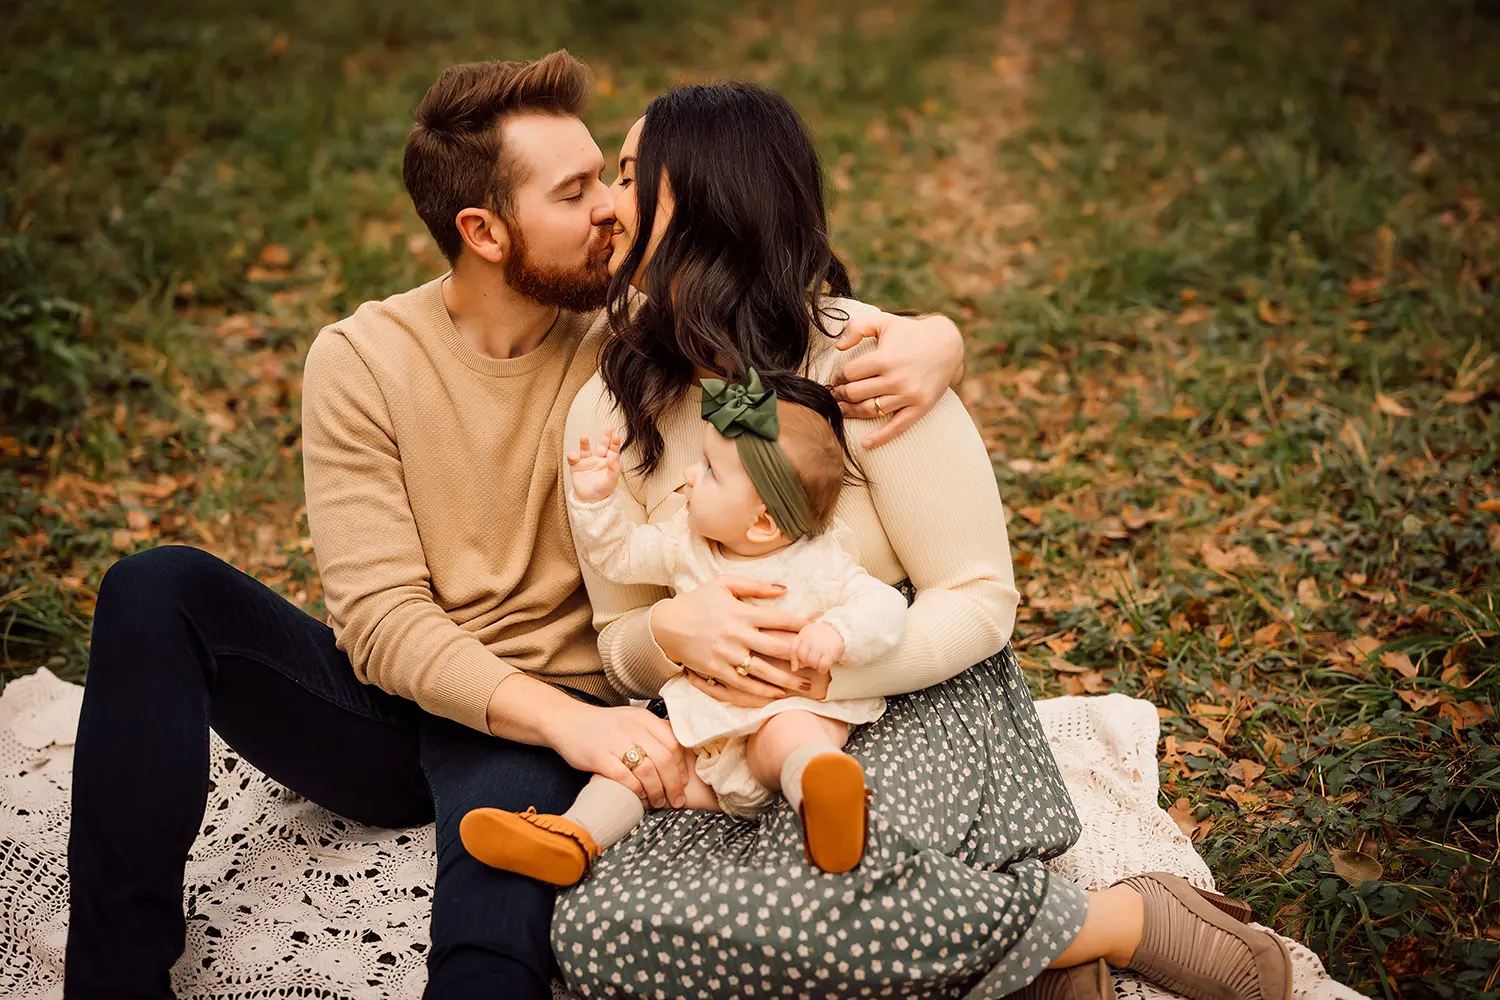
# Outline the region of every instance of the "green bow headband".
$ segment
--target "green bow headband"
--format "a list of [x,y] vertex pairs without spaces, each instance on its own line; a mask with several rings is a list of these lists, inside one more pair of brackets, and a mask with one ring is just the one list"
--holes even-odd
[[744,384],[709,378],[702,379],[701,416],[724,436],[735,440],[739,455],[768,512],[780,530],[793,541],[811,533],[813,520],[810,503],[801,481],[778,442],[777,398],[774,391],[763,386],[757,373],[752,367]]

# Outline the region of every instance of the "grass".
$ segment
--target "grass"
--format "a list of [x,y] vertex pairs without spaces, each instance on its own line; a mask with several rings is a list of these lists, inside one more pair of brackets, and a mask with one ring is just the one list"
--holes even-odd
[[1500,688],[1500,361],[1500,70],[1500,16],[1485,4],[1171,2],[959,4],[764,4],[745,14],[702,14],[685,3],[454,5],[434,13],[328,0],[320,4],[261,3],[233,17],[163,4],[153,17],[65,3],[18,10],[0,67],[0,325],[0,515],[8,538],[0,575],[0,680],[40,666],[80,679],[99,575],[121,553],[172,539],[214,549],[319,614],[319,589],[301,511],[298,422],[300,356],[321,323],[433,274],[441,264],[398,187],[399,147],[411,107],[442,65],[473,57],[530,55],[564,43],[595,66],[602,92],[588,119],[607,155],[652,93],[682,80],[740,74],[778,86],[804,110],[823,147],[835,196],[834,231],[868,300],[950,311],[972,335],[966,399],[995,455],[1025,604],[1016,639],[1038,694],[1127,692],[1161,706],[1163,799],[1226,886],[1322,955],[1337,978],[1380,997],[1500,996],[1500,758],[1494,716]]

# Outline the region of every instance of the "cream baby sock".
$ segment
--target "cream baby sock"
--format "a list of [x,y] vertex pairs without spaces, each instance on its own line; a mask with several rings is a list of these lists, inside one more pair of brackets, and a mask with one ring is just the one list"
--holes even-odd
[[627,786],[601,775],[594,775],[579,794],[573,805],[562,817],[586,829],[601,850],[606,849],[620,840],[640,823],[644,814],[643,802]]
[[782,793],[795,811],[800,811],[802,800],[802,790],[801,781],[803,773],[808,763],[817,756],[827,753],[842,754],[842,750],[826,740],[812,740],[797,747],[787,757],[781,770]]

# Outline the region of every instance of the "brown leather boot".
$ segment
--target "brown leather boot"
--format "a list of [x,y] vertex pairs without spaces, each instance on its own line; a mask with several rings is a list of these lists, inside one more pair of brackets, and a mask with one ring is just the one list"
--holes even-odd
[[1106,960],[1100,959],[1095,962],[1060,970],[1046,970],[1030,984],[1012,995],[1012,1000],[1114,1000],[1115,995],[1113,978]]
[[493,808],[482,808],[469,811],[460,822],[460,839],[469,853],[486,865],[524,875],[557,886],[571,886],[582,880],[592,863],[602,852],[586,829],[561,816],[537,813],[533,807],[520,814]]
[[1144,906],[1143,938],[1128,966],[1152,982],[1194,1000],[1292,1000],[1292,966],[1290,956],[1281,940],[1269,931],[1255,930],[1227,913],[1218,900],[1207,898],[1183,879],[1168,873],[1149,873],[1121,881],[1142,895]]

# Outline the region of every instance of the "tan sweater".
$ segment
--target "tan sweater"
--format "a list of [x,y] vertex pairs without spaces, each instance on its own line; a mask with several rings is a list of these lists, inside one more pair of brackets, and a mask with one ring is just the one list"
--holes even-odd
[[519,358],[499,359],[481,354],[463,340],[450,320],[437,280],[360,309],[320,332],[307,357],[303,390],[303,444],[308,516],[332,627],[360,679],[415,702],[428,711],[485,731],[487,703],[501,681],[517,670],[618,703],[621,699],[604,679],[567,520],[561,473],[565,414],[577,390],[594,374],[607,325],[601,314],[563,314],[538,348]]
[[[866,665],[835,667],[828,697],[839,700],[908,693],[946,680],[999,651],[1011,638],[1019,596],[1014,584],[1004,513],[990,459],[975,426],[957,396],[949,390],[930,413],[895,440],[867,452],[857,441],[875,425],[868,421],[848,421],[848,439],[871,484],[845,487],[834,512],[857,541],[859,562],[877,579],[892,584],[908,577],[918,591],[901,644],[890,654]],[[583,568],[605,671],[613,685],[630,696],[649,697],[682,669],[665,656],[649,631],[650,606],[671,594],[662,587],[614,584],[587,567]],[[683,470],[701,454],[700,390],[695,386],[659,424],[666,446],[656,473],[644,478],[630,469],[630,454],[617,495],[627,516],[638,523],[662,523],[682,507]],[[568,415],[566,440],[585,433],[595,436],[609,423],[623,424],[597,375],[578,394]],[[807,375],[825,383],[836,368],[874,346],[871,340],[845,354],[834,349],[831,339],[816,333]],[[833,300],[850,315],[876,310],[859,302]]]

